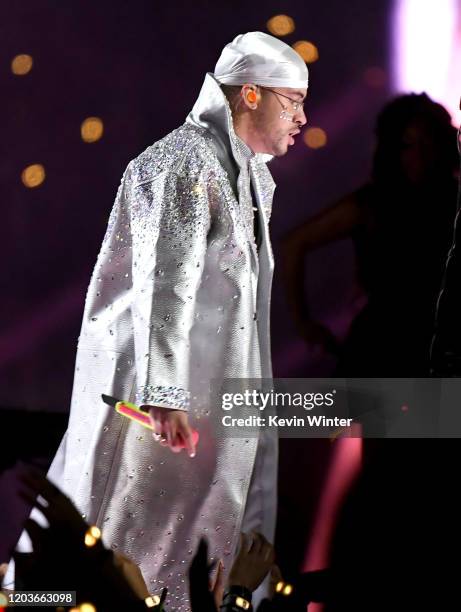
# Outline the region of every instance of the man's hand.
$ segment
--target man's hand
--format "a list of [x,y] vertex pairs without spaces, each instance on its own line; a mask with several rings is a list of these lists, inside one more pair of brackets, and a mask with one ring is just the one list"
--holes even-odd
[[218,563],[218,566],[214,582],[210,586],[210,590],[213,594],[215,604],[218,610],[222,603],[225,586],[224,569],[224,565],[221,558]]
[[[83,545],[83,539],[88,526],[81,514],[76,508],[71,500],[42,473],[37,469],[29,466],[26,471],[20,474],[19,479],[23,487],[19,492],[20,496],[29,504],[36,507],[46,518],[51,528],[46,530],[49,537],[52,533],[59,540],[64,534],[68,541],[72,540]],[[37,534],[42,531],[38,526],[35,530]],[[28,520],[35,523],[32,519]],[[43,498],[44,502],[39,498]]]
[[195,457],[196,451],[192,431],[189,425],[187,413],[183,411],[153,406],[148,406],[151,423],[153,427],[153,436],[163,446],[167,446],[174,452],[179,453],[184,446],[190,457]]
[[228,586],[243,586],[253,592],[261,583],[274,563],[275,555],[273,546],[267,541],[263,535],[252,531],[250,534],[241,533],[240,548],[237,556],[230,571],[228,582]]
[[271,569],[270,574],[270,578],[268,598],[271,600],[273,599],[276,593],[276,587],[279,582],[284,580],[279,567],[275,563]]
[[114,565],[121,573],[124,577],[126,581],[131,587],[134,593],[141,599],[145,599],[150,596],[150,595],[139,567],[130,559],[124,555],[118,552],[114,552]]
[[188,573],[189,577],[189,586],[191,610],[195,612],[216,612],[215,600],[212,592],[209,587],[209,575],[213,565],[208,565],[208,546],[206,540],[201,538],[199,545],[190,565]]

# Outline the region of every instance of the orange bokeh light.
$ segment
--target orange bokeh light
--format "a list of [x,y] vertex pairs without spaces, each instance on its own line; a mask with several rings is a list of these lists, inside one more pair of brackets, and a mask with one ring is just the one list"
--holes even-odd
[[280,14],[275,16],[268,20],[267,24],[267,28],[272,35],[279,36],[285,36],[293,32],[295,28],[295,23],[293,19],[287,15]]
[[83,141],[89,143],[96,142],[102,137],[104,129],[103,123],[101,119],[97,117],[88,117],[82,122],[81,127],[81,136]]
[[308,41],[302,40],[294,43],[293,48],[302,58],[306,63],[312,63],[316,61],[319,57],[318,49],[314,44]]
[[323,129],[316,127],[312,127],[307,129],[304,133],[303,138],[305,143],[308,147],[313,149],[317,149],[321,148],[325,146],[327,142],[327,137],[326,133]]
[[37,187],[43,183],[46,175],[44,167],[40,164],[34,164],[27,167],[23,170],[21,175],[21,179],[24,185],[29,188],[33,188]]
[[11,69],[14,75],[24,75],[30,72],[32,68],[33,64],[33,59],[30,55],[26,54],[19,54],[12,59],[11,65]]

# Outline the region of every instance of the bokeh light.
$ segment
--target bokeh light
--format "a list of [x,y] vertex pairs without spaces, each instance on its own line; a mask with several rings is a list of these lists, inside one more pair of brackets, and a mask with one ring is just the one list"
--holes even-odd
[[80,612],[96,612],[96,608],[93,604],[89,603],[82,603],[78,608]]
[[312,127],[307,129],[304,133],[303,138],[305,143],[308,147],[313,149],[317,149],[321,148],[325,146],[327,142],[327,137],[326,133],[323,129],[316,127]]
[[83,141],[89,143],[96,142],[102,137],[104,129],[102,120],[97,117],[88,117],[82,122],[81,129],[81,136]]
[[99,528],[95,526],[92,526],[86,531],[85,535],[84,540],[86,547],[90,547],[94,546],[101,537],[101,532]]
[[316,46],[312,43],[308,41],[302,40],[294,43],[293,48],[302,58],[306,63],[312,63],[319,59],[319,55],[318,50]]
[[24,185],[29,188],[33,188],[37,187],[43,183],[45,179],[45,171],[44,167],[40,164],[34,164],[25,168],[22,173],[21,178]]
[[33,59],[30,55],[26,54],[21,54],[14,57],[11,63],[11,69],[14,75],[24,75],[30,72],[32,68],[33,63]]
[[152,608],[159,605],[161,600],[159,596],[157,595],[147,597],[144,601],[145,603],[148,608]]
[[268,20],[267,24],[267,28],[272,35],[279,36],[285,36],[291,33],[295,30],[295,24],[294,20],[290,17],[286,15],[281,14],[275,16]]

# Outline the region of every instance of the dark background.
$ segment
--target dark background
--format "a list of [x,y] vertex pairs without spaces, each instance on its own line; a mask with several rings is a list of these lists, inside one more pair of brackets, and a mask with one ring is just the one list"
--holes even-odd
[[[361,185],[369,177],[375,115],[392,94],[389,59],[391,0],[256,1],[170,2],[151,0],[72,0],[22,2],[5,0],[0,3],[0,86],[2,94],[2,233],[3,269],[2,314],[0,322],[0,403],[4,412],[2,433],[5,448],[10,444],[15,456],[38,455],[51,459],[65,427],[71,391],[75,352],[86,290],[121,175],[128,162],[155,141],[183,123],[198,94],[206,71],[212,71],[223,46],[242,31],[266,30],[266,22],[273,14],[286,13],[295,19],[296,31],[283,39],[290,44],[302,38],[314,42],[319,50],[319,60],[310,66],[310,86],[306,108],[309,125],[324,128],[329,139],[324,149],[310,150],[300,138],[288,155],[269,164],[277,185],[272,216],[272,230],[276,267],[280,260],[279,240],[286,232],[339,197]],[[282,548],[294,537],[300,550],[292,549],[291,565],[298,564],[315,512],[317,498],[331,455],[328,441],[283,441],[281,449],[281,465],[279,541]],[[343,337],[361,298],[355,283],[351,243],[346,240],[309,255],[308,295],[314,314]],[[328,355],[312,352],[296,334],[288,312],[277,267],[273,295],[272,343],[275,377],[329,375],[335,363]],[[104,121],[104,135],[97,143],[87,144],[80,139],[80,125],[87,116],[98,116]],[[27,189],[21,182],[21,170],[32,163],[44,164],[47,180],[36,189]],[[30,53],[35,63],[27,76],[12,75],[10,61],[19,53]],[[11,419],[12,414],[22,415],[19,430]],[[296,486],[293,471],[302,476],[302,489]],[[374,69],[383,78],[369,79],[369,68]],[[17,524],[19,515],[16,509],[9,518]]]
[[[388,72],[389,2],[336,1],[234,2],[87,1],[83,0],[18,2],[5,0],[0,4],[1,86],[3,105],[2,146],[3,222],[2,243],[5,265],[0,338],[0,405],[65,412],[69,406],[75,351],[86,289],[121,175],[129,160],[182,123],[196,99],[206,71],[212,71],[223,46],[241,31],[266,30],[267,19],[281,11],[295,18],[296,32],[282,39],[290,43],[304,38],[317,44],[320,59],[310,66],[310,88],[306,107],[309,126],[319,126],[327,132],[328,146],[312,151],[299,139],[288,155],[269,164],[277,184],[272,221],[272,232],[277,266],[279,240],[290,228],[362,183],[368,177],[373,140],[372,133],[375,114],[389,96],[389,83],[376,87],[367,84],[366,70],[376,66]],[[309,285],[313,308],[341,334],[351,318],[347,312],[353,299],[351,254],[347,242],[311,255]],[[321,355],[311,354],[297,337],[286,309],[280,275],[276,273],[273,301],[273,345],[275,376],[294,376],[320,370],[327,373],[330,366]],[[98,142],[87,144],[80,139],[80,124],[87,116],[98,116],[104,121],[104,135]],[[44,165],[47,177],[41,186],[28,190],[20,181],[23,168],[36,162]],[[32,55],[35,64],[27,76],[14,76],[10,69],[11,59],[20,52]]]

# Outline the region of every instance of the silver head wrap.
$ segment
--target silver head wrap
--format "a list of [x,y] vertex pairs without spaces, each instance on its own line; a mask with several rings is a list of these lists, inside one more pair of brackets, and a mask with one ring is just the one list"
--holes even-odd
[[298,53],[285,43],[277,38],[261,32],[250,32],[245,34],[238,35],[233,41],[225,46],[215,67],[214,76],[221,84],[234,85],[240,85],[248,83],[270,87],[301,88],[308,88],[308,71],[305,63]]

